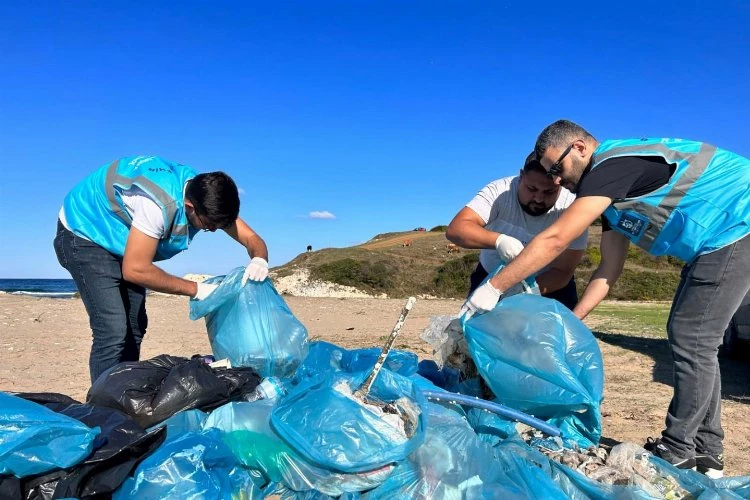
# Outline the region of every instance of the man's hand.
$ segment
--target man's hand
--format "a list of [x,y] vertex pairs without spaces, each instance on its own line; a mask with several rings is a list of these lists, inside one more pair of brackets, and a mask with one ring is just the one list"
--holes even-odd
[[501,298],[502,293],[491,285],[489,280],[475,290],[463,306],[459,314],[461,316],[465,314],[467,322],[475,313],[484,313],[493,309]]
[[253,257],[246,268],[241,281],[241,285],[244,286],[248,280],[260,282],[264,281],[268,275],[268,262],[264,259],[260,257]]
[[219,285],[206,283],[202,282],[197,282],[197,290],[195,295],[193,298],[196,300],[202,300],[206,298],[217,289]]
[[500,234],[496,240],[495,247],[500,257],[506,264],[513,260],[525,248],[522,242],[512,237],[505,234]]

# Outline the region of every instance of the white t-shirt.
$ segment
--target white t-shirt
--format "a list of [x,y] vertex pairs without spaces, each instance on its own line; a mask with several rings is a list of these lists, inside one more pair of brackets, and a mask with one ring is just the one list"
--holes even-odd
[[[160,239],[165,236],[165,225],[163,213],[158,204],[149,197],[146,192],[136,186],[132,186],[131,188],[120,193],[126,211],[132,219],[132,226],[147,235],[156,239]],[[60,210],[59,214],[59,218],[62,224],[68,229],[70,229],[67,224],[63,206]]]
[[[557,201],[547,213],[537,216],[530,215],[525,212],[518,201],[518,192],[519,176],[495,180],[483,188],[466,206],[476,212],[486,224],[485,229],[508,235],[518,239],[525,245],[534,237],[559,219],[564,209],[571,205],[575,199],[575,195],[566,189],[561,187]],[[482,249],[480,253],[480,263],[487,272],[492,272],[500,263],[500,259],[495,249]],[[575,239],[568,248],[576,250],[586,249],[588,232],[586,230],[582,235]]]

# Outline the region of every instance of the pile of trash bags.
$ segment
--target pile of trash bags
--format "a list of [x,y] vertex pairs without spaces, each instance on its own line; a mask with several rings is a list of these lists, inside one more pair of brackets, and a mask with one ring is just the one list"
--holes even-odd
[[[368,392],[359,392],[380,353],[379,349],[348,349],[326,342],[308,342],[306,332],[268,282],[238,287],[229,275],[215,304],[194,313],[205,316],[214,349],[239,362],[222,368],[203,355],[188,359],[165,355],[113,367],[92,385],[84,404],[58,394],[0,394],[0,498],[208,498],[357,499],[404,498],[437,499],[488,498],[687,498],[691,497],[750,498],[750,476],[712,480],[694,471],[680,471],[629,442],[605,451],[598,444],[601,426],[598,408],[602,395],[601,356],[589,332],[552,301],[531,294],[504,299],[493,312],[463,322],[467,348],[477,365],[474,379],[452,367],[418,359],[414,353],[393,349]],[[517,423],[511,412],[542,418],[551,434]],[[493,401],[471,398],[485,394]]]

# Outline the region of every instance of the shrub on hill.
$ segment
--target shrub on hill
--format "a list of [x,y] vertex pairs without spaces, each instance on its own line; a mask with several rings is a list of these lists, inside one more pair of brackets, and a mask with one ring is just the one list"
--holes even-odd
[[360,261],[350,258],[346,258],[315,266],[310,269],[311,278],[324,281],[336,283],[341,285],[352,286],[371,292],[388,292],[393,286],[392,276],[394,271],[388,263],[381,261],[374,262]]
[[460,258],[451,260],[440,266],[436,270],[433,282],[435,289],[434,294],[441,297],[447,297],[462,298],[467,295],[469,287],[469,277],[476,267],[479,259],[479,253],[471,253]]
[[448,226],[446,225],[439,225],[434,227],[429,230],[431,232],[446,232],[448,228]]

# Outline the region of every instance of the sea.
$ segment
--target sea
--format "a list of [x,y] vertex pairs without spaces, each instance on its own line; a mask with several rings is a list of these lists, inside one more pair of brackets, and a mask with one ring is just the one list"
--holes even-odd
[[18,295],[24,295],[40,297],[63,298],[73,298],[77,292],[77,288],[73,279],[0,279],[0,292]]

